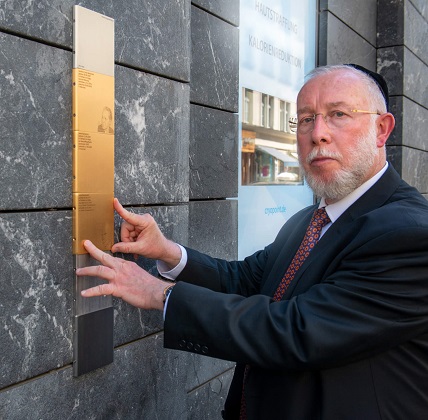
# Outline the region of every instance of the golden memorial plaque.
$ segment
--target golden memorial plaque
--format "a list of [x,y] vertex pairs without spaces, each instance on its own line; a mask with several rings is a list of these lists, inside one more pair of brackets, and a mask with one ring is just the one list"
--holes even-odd
[[103,250],[110,250],[114,242],[114,230],[113,193],[73,193],[73,254],[85,254],[87,252],[83,245],[83,240],[88,239],[92,241],[97,247]]
[[104,193],[113,193],[114,189],[114,136],[97,133],[74,131],[73,134],[73,193],[93,192]]
[[74,68],[72,72],[73,100],[73,131],[79,131],[98,132],[106,134],[114,134],[114,77],[96,73],[91,71]]

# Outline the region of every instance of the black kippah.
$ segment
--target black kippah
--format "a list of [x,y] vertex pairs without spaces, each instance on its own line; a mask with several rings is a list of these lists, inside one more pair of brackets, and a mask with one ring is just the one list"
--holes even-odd
[[362,66],[355,64],[346,64],[346,65],[354,68],[361,71],[366,74],[374,80],[379,88],[385,100],[387,109],[389,112],[389,94],[387,85],[385,80],[380,74],[371,71]]

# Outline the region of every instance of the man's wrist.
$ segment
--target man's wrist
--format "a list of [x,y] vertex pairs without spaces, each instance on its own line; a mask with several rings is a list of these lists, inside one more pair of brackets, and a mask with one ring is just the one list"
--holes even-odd
[[165,251],[166,258],[162,258],[162,261],[168,266],[170,270],[177,266],[179,264],[182,257],[182,251],[180,246],[176,243],[172,241],[168,240],[168,244],[166,252]]
[[187,252],[185,248],[178,244],[174,244],[180,249],[181,258],[178,264],[171,269],[163,260],[157,260],[157,268],[159,273],[162,278],[170,280],[175,281],[184,268],[187,262]]

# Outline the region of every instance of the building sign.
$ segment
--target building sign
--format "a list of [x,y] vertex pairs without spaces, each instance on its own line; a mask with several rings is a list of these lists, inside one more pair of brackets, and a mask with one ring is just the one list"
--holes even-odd
[[240,119],[241,123],[240,176],[238,193],[239,205],[239,221],[238,248],[240,259],[270,244],[285,221],[300,209],[312,203],[312,193],[306,185],[299,167],[297,156],[296,137],[288,122],[296,113],[296,98],[305,76],[315,66],[316,24],[316,0],[303,0],[297,3],[291,0],[240,0]]

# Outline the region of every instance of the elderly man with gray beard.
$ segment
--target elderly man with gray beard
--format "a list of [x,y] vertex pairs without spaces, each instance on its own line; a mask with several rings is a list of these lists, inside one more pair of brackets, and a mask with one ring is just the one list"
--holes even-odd
[[320,200],[318,204],[301,210],[287,221],[272,244],[241,261],[226,261],[213,258],[165,239],[151,215],[136,215],[125,210],[116,199],[115,208],[124,220],[121,230],[122,241],[113,246],[112,251],[143,255],[157,260],[160,273],[171,282],[153,277],[134,263],[103,253],[87,240],[84,247],[103,265],[79,269],[76,274],[100,276],[109,282],[81,293],[85,296],[112,294],[140,308],[164,310],[164,346],[234,361],[237,365],[223,414],[224,419],[356,420],[395,419],[425,420],[428,410],[428,203],[416,190],[405,183],[386,160],[385,144],[395,124],[393,115],[388,112],[388,90],[382,76],[356,65],[318,67],[308,77],[297,98],[297,116],[293,121],[297,136],[299,159],[309,185]]

